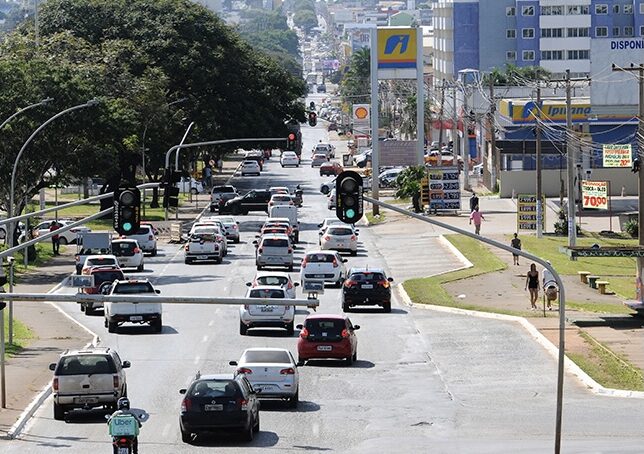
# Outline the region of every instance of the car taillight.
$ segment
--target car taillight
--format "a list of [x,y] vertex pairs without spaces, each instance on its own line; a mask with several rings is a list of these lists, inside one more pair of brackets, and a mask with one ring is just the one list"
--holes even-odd
[[237,404],[238,404],[241,410],[247,410],[247,406],[248,402],[247,400],[242,398],[238,398],[237,400]]
[[247,310],[249,310],[249,305],[244,305],[244,309]]
[[148,238],[149,242],[150,241],[154,240],[154,236],[153,235],[149,235]]
[[120,438],[119,440],[119,444],[122,445],[126,445],[128,443],[128,439],[126,438]]
[[307,328],[303,328],[300,333],[300,337],[305,338],[307,338],[309,336],[309,332]]
[[378,285],[382,286],[384,288],[389,288],[390,284],[388,280],[382,280],[378,282]]
[[290,281],[289,280],[287,287],[288,289],[292,289],[293,287],[293,283]]
[[233,229],[237,229],[238,227],[235,223],[232,227]]
[[80,256],[76,255],[75,257],[75,261],[78,262],[80,262]]
[[120,383],[118,375],[114,375],[113,378],[113,386],[114,388],[118,388]]
[[185,246],[185,250],[188,251],[189,251],[189,244],[186,244]]
[[351,238],[352,241],[356,240],[358,238],[354,235],[352,235]]
[[332,239],[331,238],[329,235],[326,235],[324,238],[324,240],[328,241]]
[[288,368],[280,370],[280,374],[283,375],[293,375],[295,374],[295,370],[292,368]]
[[358,285],[358,282],[350,279],[345,281],[344,286],[350,288]]
[[248,368],[242,367],[241,367],[237,369],[237,373],[241,374],[245,374],[248,375],[252,374],[252,370]]
[[141,253],[141,249],[137,248],[134,248],[133,252],[136,254]]
[[54,391],[58,391],[59,387],[59,380],[56,376],[53,380],[52,385],[52,387]]
[[289,248],[288,248],[287,252],[290,253],[294,252],[293,251],[293,249]]
[[181,411],[184,412],[185,412],[190,410],[192,406],[192,402],[191,399],[188,398],[184,398],[181,404]]
[[334,258],[333,261],[333,267],[336,268],[339,266],[339,265],[337,261],[338,260]]
[[344,329],[343,330],[341,334],[342,338],[348,338],[349,336],[349,332],[346,328]]

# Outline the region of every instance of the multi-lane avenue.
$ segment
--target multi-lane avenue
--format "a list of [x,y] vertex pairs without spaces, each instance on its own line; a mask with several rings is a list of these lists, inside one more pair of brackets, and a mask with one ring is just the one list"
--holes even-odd
[[[406,307],[395,295],[391,314],[364,310],[349,314],[353,322],[360,325],[357,363],[350,367],[338,362],[317,362],[300,367],[300,403],[296,410],[272,401],[261,406],[261,430],[251,443],[234,436],[205,438],[192,445],[182,443],[179,431],[180,388],[185,387],[195,372],[210,373],[233,372],[227,362],[238,359],[241,352],[248,347],[285,347],[296,353],[298,331],[290,338],[281,330],[254,330],[240,337],[237,306],[164,305],[163,332],[155,335],[148,328],[128,327],[113,335],[106,332],[101,315],[85,316],[74,303],[59,304],[61,308],[100,336],[102,346],[114,348],[133,365],[127,370],[128,392],[133,407],[146,409],[151,416],[140,431],[140,453],[202,452],[216,449],[227,452],[254,452],[264,448],[282,452],[326,451],[383,453],[406,452],[482,453],[552,452],[554,436],[556,361],[516,323]],[[158,257],[146,258],[146,270],[136,275],[148,277],[165,296],[200,295],[243,296],[256,271],[254,238],[265,216],[255,213],[241,217],[241,243],[229,245],[229,255],[220,263],[185,265],[180,245],[160,244]],[[572,375],[566,375],[563,452],[643,452],[642,401],[597,396],[584,389]],[[0,443],[2,453],[108,452],[111,448],[103,411],[75,412],[65,421],[54,421],[51,398],[37,412],[18,439]],[[303,185],[305,205],[300,209],[301,239],[297,246],[294,279],[299,278],[299,260],[305,251],[318,247],[318,222],[333,215],[318,187],[325,177],[310,167],[310,151],[314,144],[328,136],[321,126],[303,129],[303,166],[284,170],[276,157],[268,161],[260,177],[235,177],[232,182],[242,192],[252,188]],[[346,265],[384,267],[398,284],[392,251],[407,248],[405,237],[393,242],[371,228],[361,228],[359,251]],[[338,288],[327,288],[317,312],[342,313]],[[421,256],[410,250],[408,260],[440,261],[452,253],[435,242],[437,250]],[[296,323],[301,323],[307,311],[298,308]]]

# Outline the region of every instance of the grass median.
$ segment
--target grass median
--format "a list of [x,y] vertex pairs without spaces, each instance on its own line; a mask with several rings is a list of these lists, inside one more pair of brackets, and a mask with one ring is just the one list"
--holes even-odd
[[27,345],[29,340],[33,338],[33,334],[27,326],[14,317],[13,326],[13,343],[9,344],[8,339],[8,328],[9,324],[8,315],[9,311],[7,307],[4,311],[5,346],[5,358],[11,357],[18,353]]

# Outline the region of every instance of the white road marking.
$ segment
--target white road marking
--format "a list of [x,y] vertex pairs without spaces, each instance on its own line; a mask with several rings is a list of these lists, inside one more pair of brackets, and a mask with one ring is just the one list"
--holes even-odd
[[209,338],[208,335],[204,335],[202,339],[202,343],[203,343],[207,342]]
[[200,360],[200,356],[196,356],[194,360],[194,364],[198,364],[198,363]]

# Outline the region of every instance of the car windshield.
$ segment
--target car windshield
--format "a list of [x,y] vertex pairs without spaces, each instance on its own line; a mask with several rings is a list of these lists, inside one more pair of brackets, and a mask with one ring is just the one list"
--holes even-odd
[[55,372],[56,375],[79,375],[102,374],[109,374],[116,373],[116,368],[110,358],[104,355],[79,355],[75,356],[68,356],[61,359]]
[[291,361],[289,354],[285,351],[256,350],[251,351],[246,351],[240,360],[240,363],[290,363]]
[[215,397],[236,397],[238,393],[238,385],[232,380],[201,380],[194,383],[188,393],[189,396],[194,397],[217,398]]
[[113,292],[113,293],[124,294],[133,294],[150,293],[154,293],[154,290],[151,284],[147,282],[142,282],[136,283],[130,282],[128,283],[117,284]]
[[261,285],[272,286],[278,286],[287,285],[289,280],[286,276],[262,276],[257,279],[257,284]]
[[262,243],[264,247],[281,247],[283,248],[288,247],[288,240],[284,239],[265,239]]
[[94,277],[94,282],[95,286],[99,286],[105,282],[113,282],[114,280],[123,279],[124,277],[122,272],[116,271],[101,271],[99,272],[93,273]]
[[249,297],[254,298],[285,298],[284,291],[281,289],[251,289]]
[[307,262],[316,263],[332,263],[336,257],[332,254],[328,254],[320,253],[318,254],[310,254],[306,256],[306,258]]
[[380,281],[385,280],[384,274],[377,272],[374,273],[370,272],[359,272],[351,274],[350,279],[357,282],[376,281]]
[[353,233],[352,229],[343,227],[330,227],[327,232],[331,235],[343,236],[352,235]]
[[343,320],[335,319],[313,319],[311,320],[307,320],[305,325],[310,334],[316,337],[329,337],[340,336],[345,327],[345,323]]

